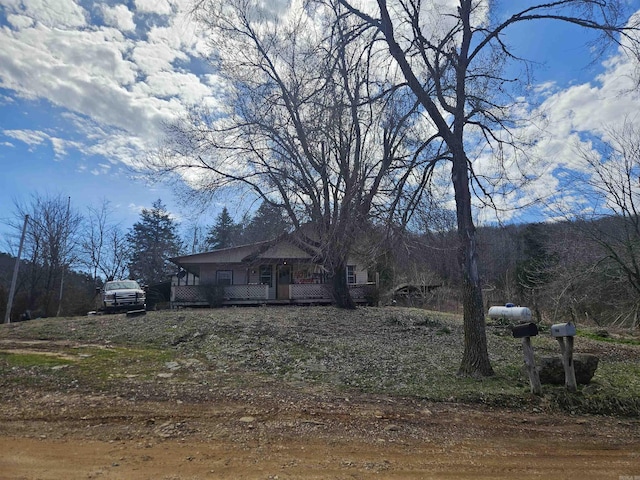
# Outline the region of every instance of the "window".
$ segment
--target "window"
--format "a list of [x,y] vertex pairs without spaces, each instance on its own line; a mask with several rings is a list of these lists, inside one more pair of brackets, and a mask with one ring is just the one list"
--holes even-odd
[[130,280],[124,280],[122,281],[112,281],[106,283],[104,289],[107,291],[112,290],[133,289],[140,290],[140,285],[136,281]]
[[217,270],[216,273],[216,283],[219,285],[232,285],[233,283],[233,272],[230,270]]
[[260,266],[260,283],[264,285],[265,284],[269,286],[270,287],[272,287],[272,267],[269,265],[264,265]]
[[356,279],[356,275],[355,266],[353,265],[347,265],[347,283],[349,284],[353,284],[357,283]]

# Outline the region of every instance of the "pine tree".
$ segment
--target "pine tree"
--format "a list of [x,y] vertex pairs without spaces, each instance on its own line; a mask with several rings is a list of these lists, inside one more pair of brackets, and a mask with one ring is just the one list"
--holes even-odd
[[169,258],[179,255],[182,248],[181,242],[176,232],[178,225],[171,217],[160,199],[153,203],[152,209],[142,209],[140,221],[134,224],[132,229],[126,236],[132,252],[129,265],[130,276],[135,279],[147,285],[167,280],[175,270],[175,266],[169,262]]
[[284,209],[264,201],[257,210],[253,217],[249,222],[243,232],[243,239],[245,243],[254,243],[274,239],[290,230],[290,224],[284,214]]
[[235,223],[225,206],[222,211],[218,216],[214,225],[209,229],[206,241],[209,248],[214,250],[231,247],[240,243],[242,235],[242,228],[240,224]]

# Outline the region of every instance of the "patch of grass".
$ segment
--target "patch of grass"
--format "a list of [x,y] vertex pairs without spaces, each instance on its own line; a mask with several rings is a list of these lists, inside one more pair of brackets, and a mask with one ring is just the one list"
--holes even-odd
[[621,362],[601,362],[594,377],[594,382],[613,393],[617,395],[633,396],[640,399],[640,366],[637,362],[629,361],[623,361]]
[[631,345],[640,346],[640,339],[626,338],[614,337],[608,336],[604,336],[600,335],[596,332],[587,331],[583,330],[578,330],[576,335],[598,341],[609,343]]
[[589,390],[585,388],[580,389],[575,393],[568,392],[564,387],[557,387],[548,390],[545,396],[550,401],[550,405],[560,410],[576,414],[613,415],[620,416],[637,417],[640,412],[640,397],[628,395],[624,393],[617,393],[604,389]]
[[77,375],[89,384],[100,384],[120,378],[135,377],[146,379],[151,378],[163,369],[164,364],[176,358],[174,353],[169,350],[150,348],[138,348],[115,347],[106,349],[87,349],[85,354],[89,355],[76,365]]
[[69,365],[74,363],[72,360],[53,355],[45,355],[38,353],[26,353],[4,352],[0,352],[0,363],[5,364],[10,368],[16,367],[21,368],[29,368],[38,367],[49,368],[61,365]]
[[436,332],[437,335],[447,335],[451,333],[451,329],[447,326],[445,325],[438,329]]
[[146,381],[155,377],[159,372],[166,371],[165,363],[175,358],[175,352],[165,349],[116,347],[104,348],[97,346],[84,346],[79,348],[65,347],[57,351],[25,353],[13,352],[0,352],[0,384],[9,385],[37,386],[48,389],[63,389],[74,388],[103,390],[116,386],[121,382],[134,378],[141,381]]

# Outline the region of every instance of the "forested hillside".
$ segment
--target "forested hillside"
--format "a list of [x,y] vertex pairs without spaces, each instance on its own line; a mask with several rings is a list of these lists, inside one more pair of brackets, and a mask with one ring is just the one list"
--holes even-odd
[[[637,326],[639,290],[637,265],[640,261],[634,219],[618,217],[609,217],[601,220],[516,225],[478,228],[478,243],[485,308],[510,302],[530,307],[537,320],[551,322],[570,321],[603,325]],[[437,309],[462,312],[459,290],[460,281],[456,232],[450,231],[400,235],[389,243],[386,252],[378,258],[378,267],[383,285],[389,298],[393,298],[394,288],[407,283],[417,287],[409,297],[396,296],[396,301]]]
[[[637,246],[633,236],[629,236],[629,219],[612,217],[597,221],[566,222],[483,227],[478,230],[480,262],[485,308],[510,302],[530,307],[537,320],[548,322],[572,321],[583,324],[637,326],[638,285],[633,266],[640,260],[635,256]],[[359,253],[368,256],[371,268],[378,273],[380,281],[380,300],[382,304],[396,303],[461,313],[460,272],[458,265],[457,235],[455,231],[402,232],[391,235],[384,229],[373,229],[368,242]],[[15,317],[29,311],[32,318],[40,316],[54,316],[59,309],[66,315],[82,315],[94,309],[95,281],[90,275],[73,270],[65,272],[63,296],[59,304],[60,271],[22,259],[13,310]],[[0,253],[0,315],[4,316],[15,258],[7,253]],[[408,294],[398,294],[396,289],[404,285],[416,287]]]
[[[12,321],[20,319],[55,316],[58,310],[65,315],[83,315],[95,308],[94,303],[95,285],[93,279],[88,275],[74,271],[65,271],[62,300],[60,303],[60,274],[54,275],[44,266],[36,265],[23,259],[20,265],[12,311],[13,311]],[[4,318],[10,286],[16,259],[7,253],[0,253],[0,316]]]

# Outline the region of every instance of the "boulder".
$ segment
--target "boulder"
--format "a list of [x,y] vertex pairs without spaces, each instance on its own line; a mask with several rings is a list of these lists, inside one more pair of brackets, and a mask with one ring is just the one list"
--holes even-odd
[[[564,385],[565,381],[565,374],[561,356],[545,356],[539,358],[536,363],[541,383],[548,384]],[[584,385],[589,384],[594,375],[599,363],[599,357],[591,354],[573,354],[574,369],[577,383]]]

